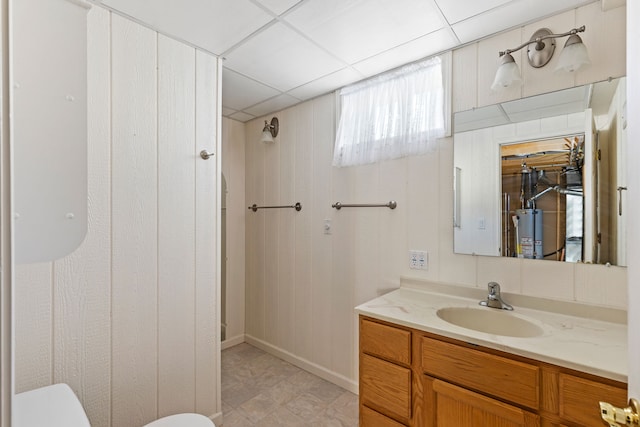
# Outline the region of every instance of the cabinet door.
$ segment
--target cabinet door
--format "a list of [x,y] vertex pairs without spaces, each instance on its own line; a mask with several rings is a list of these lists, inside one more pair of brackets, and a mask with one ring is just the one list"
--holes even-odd
[[605,425],[600,416],[599,401],[605,399],[610,403],[619,407],[626,407],[626,403],[627,389],[617,387],[566,374],[560,374],[559,379],[559,399],[560,417],[564,420],[585,427],[599,427]]
[[423,380],[425,404],[425,426],[430,427],[477,427],[481,426],[504,427],[540,427],[539,416],[524,410],[431,377],[425,376]]

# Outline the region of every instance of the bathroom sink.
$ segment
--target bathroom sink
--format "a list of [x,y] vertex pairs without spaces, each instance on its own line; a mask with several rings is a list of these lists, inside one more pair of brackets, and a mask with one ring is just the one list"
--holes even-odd
[[447,322],[461,327],[489,334],[523,338],[540,336],[544,332],[542,328],[532,321],[531,321],[507,311],[490,308],[450,307],[439,309],[436,313],[438,317]]

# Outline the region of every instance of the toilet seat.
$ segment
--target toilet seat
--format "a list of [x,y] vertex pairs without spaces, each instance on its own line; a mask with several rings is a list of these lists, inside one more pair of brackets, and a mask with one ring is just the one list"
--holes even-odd
[[[14,398],[14,427],[32,427],[36,426],[59,427],[91,427],[85,412],[75,394],[67,384],[60,383],[17,394]],[[214,423],[208,418],[202,415],[191,413],[183,413],[162,418],[145,425],[144,427],[215,427]]]
[[48,386],[17,394],[13,400],[13,427],[20,427],[45,426],[52,427],[91,427],[86,415],[75,394],[67,384],[62,383]]
[[200,414],[188,413],[181,414],[178,414],[165,417],[145,425],[144,427],[215,427],[215,424],[208,418]]

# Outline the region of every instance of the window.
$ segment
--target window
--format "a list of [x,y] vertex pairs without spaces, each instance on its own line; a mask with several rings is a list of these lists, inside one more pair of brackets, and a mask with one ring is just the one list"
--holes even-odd
[[378,161],[425,153],[434,148],[436,139],[445,136],[448,132],[448,122],[445,107],[449,91],[446,89],[449,69],[449,56],[434,58],[411,64],[368,80],[345,87],[339,93],[341,106],[341,110],[335,145],[333,166],[361,165]]

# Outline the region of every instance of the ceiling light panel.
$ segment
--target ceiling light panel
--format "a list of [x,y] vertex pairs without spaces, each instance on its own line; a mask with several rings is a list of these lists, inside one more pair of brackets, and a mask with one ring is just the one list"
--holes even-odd
[[272,20],[272,16],[248,0],[184,0],[180,1],[170,0],[139,1],[123,0],[103,0],[101,4],[139,20],[160,32],[180,39],[218,55],[248,36]]
[[293,30],[281,23],[277,23],[252,37],[226,55],[225,67],[229,68],[279,90],[283,92],[344,68],[345,64],[335,58]]
[[350,64],[357,62],[442,28],[446,23],[432,0],[309,0],[286,16],[287,21],[338,57]]

